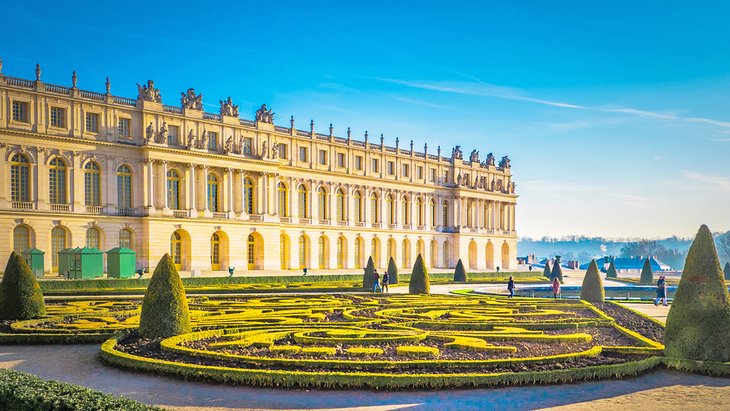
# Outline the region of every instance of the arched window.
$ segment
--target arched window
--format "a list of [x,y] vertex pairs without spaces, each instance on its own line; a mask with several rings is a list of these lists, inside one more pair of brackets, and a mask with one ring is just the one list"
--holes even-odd
[[373,259],[374,265],[377,267],[379,267],[381,263],[380,260],[380,242],[377,238],[373,238],[371,244],[371,255]]
[[431,222],[430,220],[431,227],[435,227],[438,225],[437,222],[437,208],[435,203],[432,198],[429,203]]
[[405,239],[402,244],[402,267],[404,268],[408,268],[411,266],[410,257],[410,241],[406,239]]
[[248,177],[244,179],[244,204],[246,213],[250,214],[254,214],[254,185],[252,179]]
[[[353,218],[354,216],[354,221],[359,222],[363,222],[362,213],[362,198],[361,194],[359,190],[357,190],[353,193],[354,207],[354,213]],[[355,267],[358,268],[360,267]]]
[[411,224],[411,221],[410,202],[408,198],[404,196],[402,200],[403,204],[403,225],[407,225]]
[[11,201],[16,202],[26,202],[30,201],[30,163],[27,157],[21,154],[15,154],[11,159]]
[[362,254],[362,240],[359,236],[355,239],[354,246],[354,262],[355,266],[354,268],[358,269],[362,268],[362,260],[361,262]]
[[86,247],[91,248],[100,249],[100,233],[98,229],[93,227],[86,230]]
[[309,260],[309,242],[306,236],[303,235],[299,237],[298,247],[299,253],[299,268],[302,269],[307,268]]
[[18,253],[21,253],[26,250],[32,248],[31,241],[31,236],[30,231],[28,227],[24,225],[17,225],[13,230],[13,250]]
[[347,259],[346,254],[347,252],[345,238],[343,237],[338,237],[337,244],[337,268],[340,269],[346,268],[346,263]]
[[211,237],[210,243],[211,265],[211,271],[220,271],[220,238],[217,233],[213,233]]
[[180,210],[180,180],[179,173],[175,170],[167,170],[167,203],[169,208],[175,210]]
[[380,221],[380,212],[379,207],[378,196],[373,192],[370,197],[371,199],[371,217],[372,223],[379,223]]
[[305,185],[300,185],[298,189],[298,203],[299,211],[298,209],[299,218],[308,218],[309,216],[308,207],[309,203],[308,198],[308,191]]
[[327,205],[327,190],[323,187],[318,188],[318,216],[320,220],[325,220],[328,218]]
[[248,257],[247,261],[248,269],[250,270],[254,269],[255,265],[255,239],[254,237],[251,233],[248,237],[247,242],[247,255]]
[[321,269],[326,269],[328,264],[329,252],[329,248],[328,239],[324,236],[320,236],[318,242],[318,267]]
[[283,234],[281,234],[280,237],[280,268],[283,270],[289,270],[290,253],[289,237]]
[[208,209],[212,212],[220,212],[220,200],[220,185],[218,177],[214,173],[209,173],[207,179],[207,203]]
[[443,221],[443,226],[445,227],[449,227],[449,205],[448,203],[445,199],[442,205]]
[[51,243],[52,265],[52,269],[57,272],[58,266],[58,252],[66,248],[67,246],[66,236],[66,232],[64,228],[56,226],[52,229],[51,234]]
[[66,195],[67,191],[66,187],[67,175],[67,167],[63,160],[57,157],[52,160],[49,165],[49,200],[51,204],[67,204],[67,197]]
[[131,230],[127,229],[122,229],[119,233],[119,247],[133,249],[132,237],[132,233]]
[[287,187],[283,182],[279,182],[277,186],[278,199],[279,215],[282,217],[287,217],[289,216]]
[[84,167],[85,206],[101,206],[101,189],[100,185],[101,177],[101,172],[98,164],[90,161]]
[[389,224],[394,224],[396,223],[395,216],[394,204],[392,196],[389,193],[386,197],[386,203],[387,217]]
[[180,270],[182,266],[181,261],[182,263],[182,239],[180,233],[176,230],[171,237],[171,253],[173,261],[176,267],[176,269]]
[[338,222],[342,222],[346,220],[346,212],[345,195],[342,189],[338,189],[336,193],[336,214],[337,212],[336,218]]
[[424,224],[423,202],[421,198],[420,197],[416,199],[417,219],[417,225],[419,226],[423,226]]
[[450,265],[450,245],[448,241],[445,241],[443,245],[443,268],[448,268]]
[[126,209],[132,208],[132,172],[130,167],[126,165],[121,165],[117,170],[117,187],[118,191],[117,208]]

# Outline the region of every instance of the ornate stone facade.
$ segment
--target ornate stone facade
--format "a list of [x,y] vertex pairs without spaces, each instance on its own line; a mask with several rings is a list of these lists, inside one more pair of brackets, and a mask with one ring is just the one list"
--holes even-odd
[[139,267],[153,267],[162,254],[172,252],[181,270],[224,271],[232,265],[237,271],[295,269],[358,271],[372,255],[378,267],[385,267],[389,256],[393,256],[398,266],[408,270],[419,252],[430,267],[453,267],[460,257],[471,270],[516,267],[515,196],[509,159],[504,156],[497,167],[491,152],[481,164],[476,149],[465,162],[460,146],[453,148],[451,157],[442,157],[440,146],[434,154],[401,148],[365,141],[322,134],[293,128],[273,125],[274,113],[264,105],[256,113],[256,121],[240,119],[230,98],[221,101],[220,113],[199,112],[200,95],[183,94],[182,108],[164,105],[153,81],[138,86],[137,100],[0,75],[0,257],[5,262],[11,250],[35,247],[46,252],[46,271],[55,270],[57,251],[63,248],[90,245],[106,250],[123,244],[137,250]]

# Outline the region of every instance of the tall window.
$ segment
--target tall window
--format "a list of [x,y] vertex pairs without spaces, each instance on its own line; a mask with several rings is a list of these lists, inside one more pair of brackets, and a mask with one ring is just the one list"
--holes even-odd
[[336,217],[338,222],[343,222],[346,218],[345,199],[345,195],[342,189],[338,189],[336,193],[336,213],[337,213]]
[[249,178],[244,178],[244,201],[245,209],[246,213],[250,214],[254,214],[254,188],[253,181]]
[[416,200],[417,218],[417,225],[422,226],[424,225],[423,210],[423,202],[421,198],[417,198]]
[[180,233],[176,230],[171,237],[171,253],[173,261],[176,267],[176,269],[180,270],[182,266],[181,262],[182,260],[182,239]]
[[431,199],[429,203],[431,220],[431,226],[436,228],[437,224],[437,208],[435,203],[433,199]]
[[211,237],[211,271],[220,271],[220,239],[217,233],[214,233]]
[[277,185],[278,204],[279,210],[279,215],[283,217],[289,217],[288,202],[287,187],[283,182],[279,182]]
[[86,233],[86,247],[100,249],[100,233],[98,229],[94,228],[89,228]]
[[378,239],[377,238],[373,238],[371,244],[371,255],[373,259],[375,266],[380,266],[380,243]]
[[467,209],[467,227],[473,227],[474,225],[473,217],[474,211],[474,203],[472,200],[468,200]]
[[248,237],[247,242],[247,261],[248,269],[250,270],[254,269],[255,265],[255,239],[254,237],[251,233]]
[[344,237],[338,237],[337,244],[337,269],[341,269],[345,268],[346,258],[346,248],[345,241]]
[[379,223],[380,221],[380,213],[377,195],[375,193],[371,193],[371,219],[373,223]]
[[208,145],[207,149],[211,151],[217,151],[218,149],[218,133],[214,132],[208,132]]
[[96,133],[98,133],[99,127],[99,114],[95,113],[86,113],[85,118],[85,128],[87,132]]
[[299,237],[298,247],[299,253],[299,268],[302,269],[307,267],[307,263],[309,259],[309,249],[308,238],[303,235]]
[[283,271],[289,269],[289,262],[290,258],[289,253],[289,241],[288,236],[282,234],[280,237],[280,267]]
[[386,204],[387,216],[389,224],[395,224],[396,222],[395,215],[394,204],[392,196],[389,193],[386,197]]
[[31,240],[30,231],[28,227],[23,225],[17,225],[13,230],[13,250],[18,253],[21,253],[27,249],[31,248]]
[[100,198],[101,196],[100,183],[101,177],[100,168],[98,164],[94,162],[88,162],[84,168],[85,201],[85,206],[100,206],[101,202]]
[[[354,202],[354,220],[357,222],[363,222],[362,213],[362,197],[360,191],[355,191],[353,196]],[[355,267],[358,268],[360,267]]]
[[12,120],[20,122],[29,122],[29,104],[26,102],[16,101],[12,101]]
[[299,211],[298,209],[299,218],[309,218],[308,207],[309,204],[308,199],[308,191],[305,185],[300,185],[298,191],[298,203]]
[[410,214],[410,202],[408,198],[404,197],[402,199],[403,207],[402,212],[403,210],[403,225],[407,225],[411,223]]
[[180,210],[180,180],[179,173],[175,170],[167,170],[167,203],[169,208],[175,210]]
[[130,136],[131,128],[130,126],[131,120],[126,118],[120,118],[118,122],[118,128],[119,136],[122,137],[129,138]]
[[449,205],[447,201],[444,201],[442,205],[443,221],[443,226],[445,227],[449,227]]
[[217,176],[213,173],[209,173],[207,179],[207,205],[209,210],[213,212],[219,212],[219,181]]
[[132,234],[131,230],[127,229],[122,229],[119,233],[119,247],[133,249],[132,238]]
[[66,232],[64,228],[60,227],[54,227],[51,232],[51,243],[52,265],[53,270],[58,270],[58,252],[66,248]]
[[354,248],[354,268],[359,269],[360,269],[362,265],[361,259],[362,251],[361,253],[362,243],[362,238],[358,237],[355,239]]
[[49,199],[51,204],[67,204],[66,193],[66,181],[67,169],[65,163],[59,158],[55,158],[50,162],[49,169]]
[[28,159],[25,155],[19,154],[15,154],[11,159],[11,201],[18,202],[26,202],[30,201],[30,164]]
[[117,173],[118,202],[117,207],[120,208],[132,208],[132,173],[130,167],[126,165],[123,165],[118,168]]
[[53,127],[62,128],[66,128],[66,111],[64,108],[56,107],[51,107],[50,112],[50,125]]
[[327,192],[324,187],[320,187],[318,191],[318,207],[319,219],[324,220],[328,219],[327,204]]
[[329,254],[327,238],[324,236],[320,236],[318,242],[318,266],[321,270],[327,268],[327,262]]

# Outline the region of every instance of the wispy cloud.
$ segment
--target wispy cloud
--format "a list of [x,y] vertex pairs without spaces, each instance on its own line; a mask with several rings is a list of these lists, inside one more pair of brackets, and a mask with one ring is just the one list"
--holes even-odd
[[413,99],[395,95],[393,95],[392,98],[399,101],[404,103],[427,107],[432,108],[448,110],[453,111],[461,111],[456,108],[426,101],[417,99]]
[[711,188],[717,190],[730,190],[730,178],[724,176],[720,176],[710,175],[688,170],[681,170],[682,175],[686,178],[692,180],[701,182],[705,184]]
[[617,204],[630,208],[641,209],[663,207],[666,203],[664,199],[624,193],[617,193],[604,193],[604,195],[615,200]]

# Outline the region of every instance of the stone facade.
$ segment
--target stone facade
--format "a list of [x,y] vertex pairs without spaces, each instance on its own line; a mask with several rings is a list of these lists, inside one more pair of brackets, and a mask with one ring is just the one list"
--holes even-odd
[[253,121],[240,119],[231,98],[221,101],[220,115],[200,110],[202,96],[190,89],[182,95],[181,107],[165,105],[153,81],[138,86],[138,99],[113,96],[107,79],[106,93],[87,92],[74,87],[66,87],[42,83],[39,66],[35,81],[0,75],[0,260],[5,261],[12,250],[33,247],[46,251],[46,271],[56,270],[53,254],[63,247],[95,246],[104,250],[123,245],[136,249],[139,267],[153,267],[163,254],[172,251],[182,270],[223,271],[233,265],[237,271],[295,269],[353,270],[363,267],[372,254],[378,267],[385,267],[391,254],[400,268],[409,269],[419,252],[430,267],[453,267],[460,257],[470,269],[514,268],[516,263],[515,189],[508,157],[497,163],[491,153],[482,163],[476,150],[466,160],[457,145],[447,157],[440,150],[415,152],[412,141],[408,148],[384,146],[382,135],[376,143],[370,142],[366,131],[363,141],[335,136],[315,133],[313,121],[307,131],[295,129],[293,117],[289,127],[275,126],[273,111],[262,106]]

